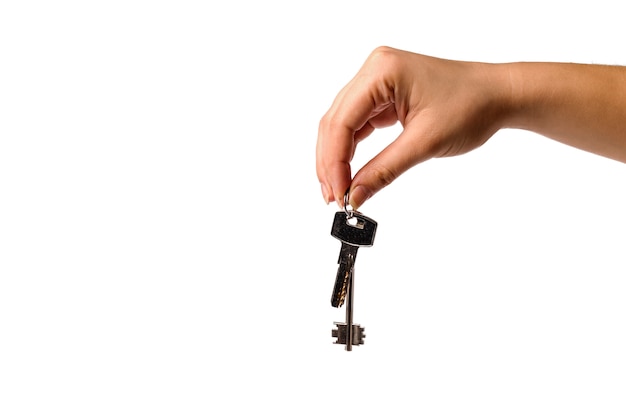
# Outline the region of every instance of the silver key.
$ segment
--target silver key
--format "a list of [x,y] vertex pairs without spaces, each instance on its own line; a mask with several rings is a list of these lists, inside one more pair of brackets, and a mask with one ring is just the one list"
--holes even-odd
[[346,323],[335,323],[337,328],[333,330],[332,336],[337,338],[336,344],[345,344],[348,351],[352,350],[352,345],[358,345],[363,344],[364,332],[362,327],[353,323],[354,274],[354,266],[359,246],[373,246],[377,223],[373,220],[356,211],[343,210],[336,213],[331,231],[331,235],[342,242],[338,263],[339,265],[335,284],[331,298],[331,306],[340,308],[347,300],[346,311]]
[[351,351],[353,345],[359,345],[364,344],[365,333],[363,328],[358,324],[353,324],[353,310],[354,288],[354,269],[349,275],[347,287],[348,295],[347,294],[346,317],[346,323],[335,322],[336,328],[332,330],[332,336],[337,338],[335,344],[342,344],[346,345],[346,350]]

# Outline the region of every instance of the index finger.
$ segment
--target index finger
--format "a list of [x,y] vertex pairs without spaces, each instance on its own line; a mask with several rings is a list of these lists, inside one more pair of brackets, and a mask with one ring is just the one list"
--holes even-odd
[[370,77],[357,75],[339,94],[328,111],[322,118],[319,125],[316,153],[316,166],[318,178],[328,194],[325,198],[329,201],[337,201],[339,205],[343,206],[343,195],[350,185],[351,181],[351,173],[350,162],[353,157],[357,142],[355,135],[359,132],[359,140],[374,130],[374,126],[370,125],[369,121],[381,113],[394,103],[388,89],[384,87],[384,83],[377,82]]

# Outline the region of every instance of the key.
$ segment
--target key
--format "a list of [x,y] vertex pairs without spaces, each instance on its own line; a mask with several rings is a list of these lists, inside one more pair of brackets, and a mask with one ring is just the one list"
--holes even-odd
[[346,300],[346,323],[334,322],[337,328],[332,331],[332,336],[337,338],[336,344],[346,344],[346,351],[351,351],[353,345],[361,345],[365,336],[364,329],[357,324],[353,324],[354,275],[354,266],[359,246],[373,246],[377,223],[373,220],[356,211],[343,210],[336,213],[331,231],[331,235],[341,241],[342,244],[338,261],[339,265],[335,284],[331,298],[331,306],[340,308]]
[[342,344],[346,345],[346,351],[351,351],[353,345],[360,345],[365,344],[363,340],[365,337],[364,328],[357,324],[353,324],[353,316],[354,274],[354,270],[351,271],[348,283],[348,291],[346,311],[346,322],[344,323],[335,322],[336,328],[332,330],[332,336],[337,338],[335,344]]
[[375,221],[355,211],[338,211],[335,215],[331,231],[331,235],[341,241],[342,244],[338,261],[339,265],[335,284],[331,298],[331,305],[338,308],[342,306],[346,297],[349,279],[349,275],[353,269],[359,247],[372,246],[374,241],[377,224]]

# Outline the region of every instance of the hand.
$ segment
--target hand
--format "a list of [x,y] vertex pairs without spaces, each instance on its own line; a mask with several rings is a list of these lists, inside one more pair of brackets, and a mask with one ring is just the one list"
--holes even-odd
[[[336,201],[342,207],[344,193],[350,187],[350,205],[355,209],[411,167],[431,158],[458,155],[479,147],[501,128],[516,128],[529,130],[577,148],[626,163],[626,67],[552,62],[527,62],[496,64],[445,60],[381,46],[373,51],[357,74],[340,92],[329,110],[320,120],[316,153],[316,170],[326,202]],[[357,145],[376,129],[393,125],[399,121],[404,128],[397,138],[357,172],[352,181],[350,164]]]
[[[350,186],[350,205],[355,209],[414,165],[435,157],[459,155],[480,146],[499,129],[505,107],[508,78],[497,72],[492,64],[450,61],[381,46],[373,51],[355,77],[344,87],[320,122],[316,153],[316,167],[324,198],[327,202],[336,201],[342,207],[344,193]],[[399,121],[404,128],[397,139],[361,168],[352,181],[350,164],[357,145],[376,129],[393,125]]]

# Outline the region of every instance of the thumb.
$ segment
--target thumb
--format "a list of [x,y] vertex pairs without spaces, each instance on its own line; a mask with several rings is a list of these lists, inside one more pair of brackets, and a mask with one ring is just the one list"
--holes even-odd
[[366,201],[379,191],[394,181],[403,173],[412,167],[435,156],[436,150],[433,144],[437,141],[430,140],[416,127],[407,126],[397,138],[357,172],[351,184],[349,203],[356,210]]

